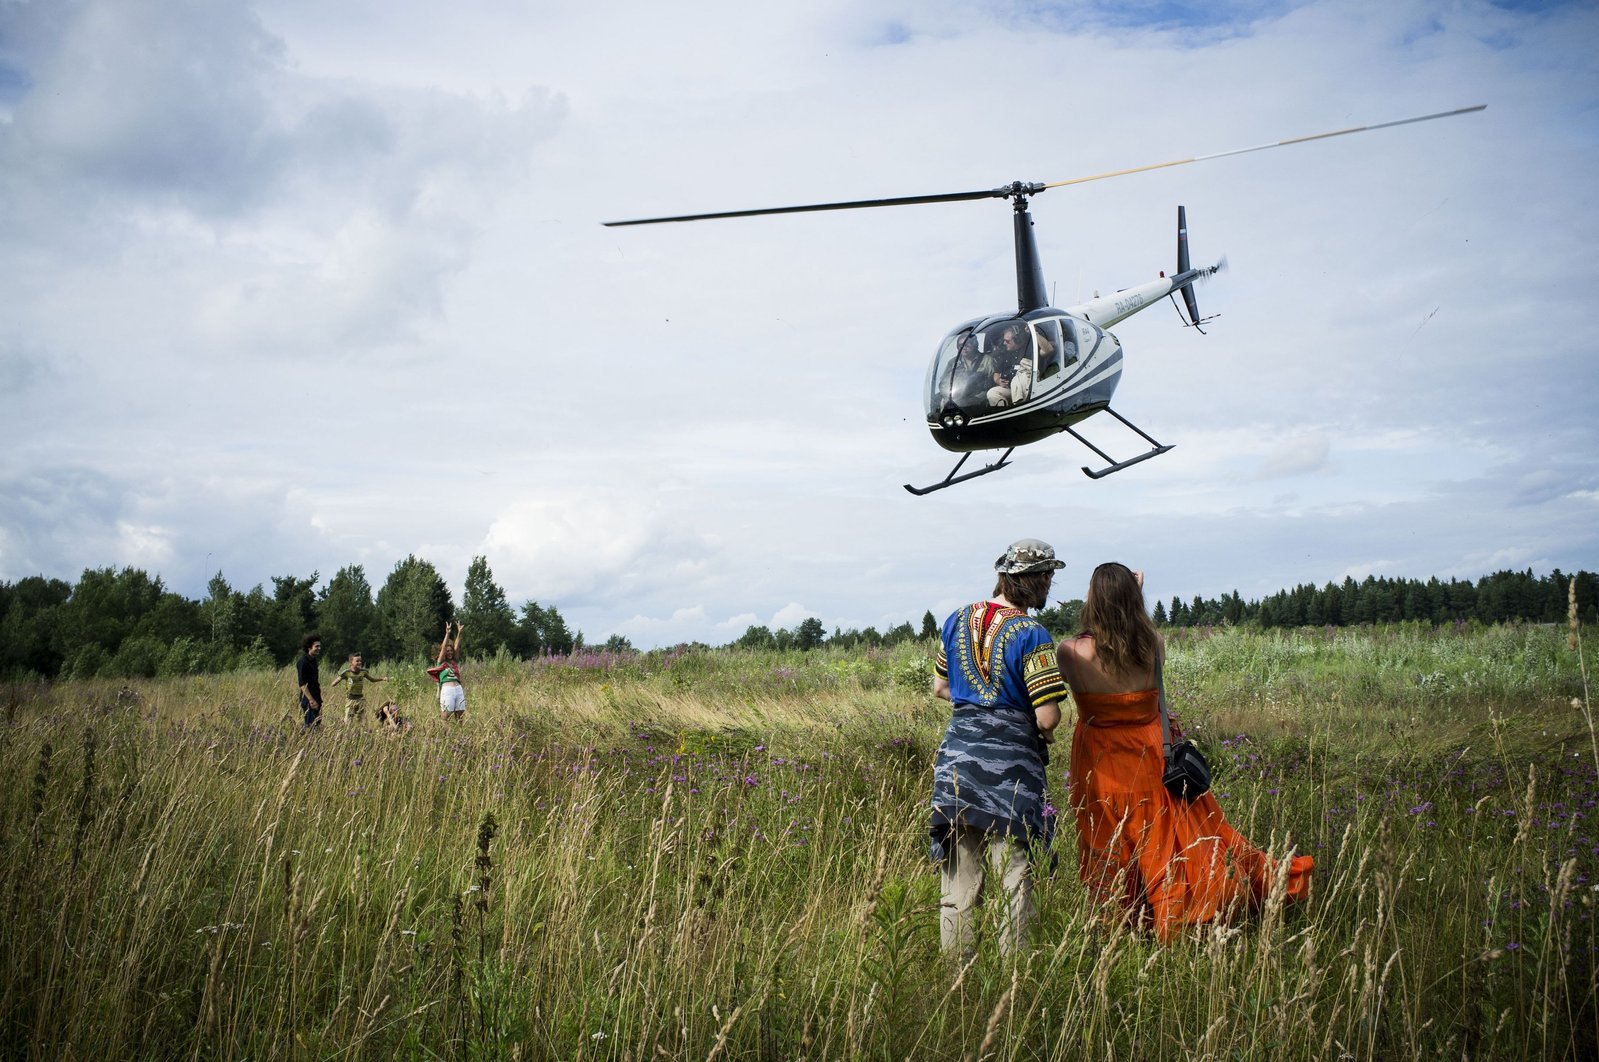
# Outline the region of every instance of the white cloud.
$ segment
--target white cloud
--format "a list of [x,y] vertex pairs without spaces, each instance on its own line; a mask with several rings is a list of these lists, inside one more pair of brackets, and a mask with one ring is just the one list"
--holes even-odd
[[811,610],[796,602],[791,602],[773,614],[769,626],[773,629],[788,629],[794,627],[807,618],[812,618],[816,614]]
[[1330,440],[1326,434],[1316,433],[1282,440],[1271,455],[1261,463],[1257,475],[1263,479],[1277,479],[1315,473],[1326,470],[1331,450]]
[[576,493],[558,497],[546,497],[518,503],[498,515],[490,524],[482,546],[486,554],[495,558],[496,574],[506,583],[538,587],[539,596],[559,599],[617,575],[640,556],[651,538],[647,515],[636,511],[621,497]]

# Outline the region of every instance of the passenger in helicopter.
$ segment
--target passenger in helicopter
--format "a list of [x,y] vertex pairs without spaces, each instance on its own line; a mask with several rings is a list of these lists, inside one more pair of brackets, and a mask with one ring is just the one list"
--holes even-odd
[[[1031,350],[1030,331],[1023,322],[1013,322],[1006,327],[1002,335],[1000,357],[1012,366],[1008,388],[1003,396],[1006,401],[994,402],[994,393],[990,391],[990,402],[995,405],[1018,404],[1030,397],[1033,377],[1033,361]],[[1038,352],[1040,360],[1047,364],[1053,360],[1054,347],[1046,336],[1040,334],[1038,338]]]
[[996,327],[987,334],[987,347],[990,353],[989,357],[993,367],[990,377],[991,386],[986,391],[987,404],[993,408],[1007,408],[1012,402],[1012,376],[1014,369],[1014,360],[1007,351],[1004,337],[1009,331],[1011,326]]

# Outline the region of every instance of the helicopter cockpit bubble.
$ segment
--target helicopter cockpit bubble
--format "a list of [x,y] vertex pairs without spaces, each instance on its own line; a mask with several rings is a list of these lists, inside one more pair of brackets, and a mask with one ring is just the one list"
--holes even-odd
[[984,336],[968,324],[953,331],[946,337],[930,370],[927,398],[927,410],[930,417],[936,418],[951,406],[975,415],[992,409],[988,393],[997,387],[995,376],[998,364]]

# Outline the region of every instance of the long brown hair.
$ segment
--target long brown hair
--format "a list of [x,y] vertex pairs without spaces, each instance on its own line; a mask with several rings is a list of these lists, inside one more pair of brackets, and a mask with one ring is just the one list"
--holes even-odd
[[1132,571],[1118,562],[1108,562],[1097,567],[1092,574],[1081,616],[1082,626],[1094,637],[1096,653],[1108,672],[1122,675],[1153,668],[1158,650],[1158,634],[1146,611],[1142,591]]

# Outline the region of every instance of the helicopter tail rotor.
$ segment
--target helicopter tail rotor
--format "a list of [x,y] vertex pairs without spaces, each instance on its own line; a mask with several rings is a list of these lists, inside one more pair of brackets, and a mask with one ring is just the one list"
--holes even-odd
[[1192,269],[1187,238],[1186,207],[1178,205],[1177,271],[1173,279],[1173,295],[1180,290],[1187,312],[1186,317],[1179,308],[1179,317],[1183,319],[1184,325],[1198,329],[1204,334],[1200,326],[1212,319],[1200,316],[1193,288],[1194,282],[1206,280],[1226,268],[1227,261],[1224,255],[1214,266]]

